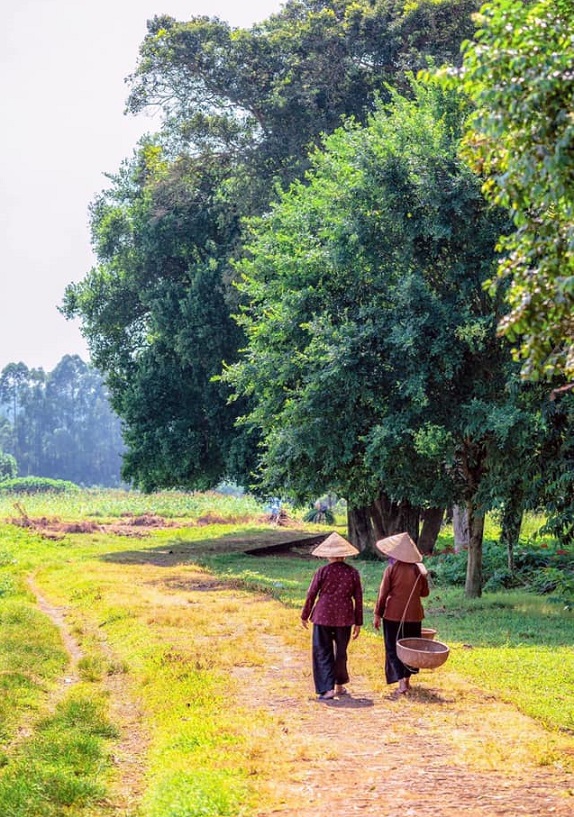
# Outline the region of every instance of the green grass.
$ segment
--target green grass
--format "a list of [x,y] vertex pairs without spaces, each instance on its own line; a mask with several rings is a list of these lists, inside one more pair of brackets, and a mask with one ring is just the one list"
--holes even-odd
[[94,697],[90,690],[77,689],[59,706],[55,713],[35,724],[33,737],[21,744],[10,758],[4,757],[5,766],[0,773],[0,814],[12,817],[62,817],[66,814],[80,814],[105,795],[104,774],[108,762],[105,741],[117,734],[114,728],[107,720],[105,702]]
[[198,493],[189,493],[177,491],[165,491],[149,494],[132,491],[93,489],[87,489],[79,492],[32,494],[0,494],[0,519],[18,519],[22,515],[16,504],[17,502],[30,518],[50,517],[65,520],[96,520],[101,522],[130,516],[159,515],[171,519],[200,519],[212,513],[231,521],[264,513],[265,507],[249,495],[237,497],[216,492]]
[[[462,588],[434,588],[425,603],[427,625],[438,629],[437,638],[451,646],[450,663],[457,671],[516,705],[526,714],[537,719],[550,729],[574,731],[574,612],[531,593],[512,591],[485,594],[478,600],[465,599]],[[313,573],[320,562],[314,560],[274,557],[251,557],[240,554],[218,554],[200,557],[200,562],[218,574],[239,582],[255,590],[266,592],[290,607],[301,608]],[[353,564],[359,569],[364,587],[365,629],[372,633],[372,613],[384,566],[383,562],[354,560]]]
[[[290,622],[303,602],[311,577],[321,562],[315,559],[247,556],[242,551],[258,544],[295,538],[297,531],[270,527],[257,521],[261,508],[256,504],[255,521],[247,521],[250,500],[238,502],[230,497],[163,494],[158,498],[87,492],[73,511],[67,498],[37,497],[39,504],[28,515],[78,519],[82,509],[101,519],[149,513],[185,520],[180,528],[146,531],[148,538],[130,539],[104,533],[67,535],[59,540],[44,539],[29,529],[0,524],[0,738],[5,748],[0,758],[0,814],[21,817],[104,817],[112,770],[110,758],[115,738],[103,682],[113,672],[123,672],[138,694],[150,738],[146,772],[147,786],[136,817],[232,817],[249,812],[254,796],[253,782],[274,774],[257,755],[257,739],[272,745],[275,730],[260,714],[255,738],[249,708],[229,707],[230,667],[257,665],[259,654],[237,656],[234,623],[240,589],[264,594],[262,618],[249,623],[255,633],[262,623],[281,622],[281,605]],[[573,613],[541,596],[516,590],[484,594],[480,600],[465,600],[461,587],[435,586],[426,604],[427,622],[452,649],[448,669],[509,701],[552,730],[574,732],[574,696]],[[44,709],[56,682],[66,670],[66,657],[56,627],[37,609],[24,579],[37,570],[40,585],[54,602],[72,607],[68,622],[80,640],[84,654],[77,667],[83,681],[63,698],[54,714]],[[199,564],[226,580],[217,594],[202,594],[201,600],[156,615],[153,594],[162,581],[162,559],[169,558],[183,574]],[[360,645],[380,662],[380,636],[373,632],[370,617],[384,566],[382,561],[353,560],[362,575],[365,594],[366,631]],[[217,607],[216,624],[203,608],[208,598]],[[104,636],[114,655],[113,661],[101,651],[99,639]],[[14,741],[23,723],[31,732],[30,738]],[[139,588],[125,584],[125,576],[138,574]],[[219,520],[217,524],[187,524],[203,517]],[[203,644],[217,644],[217,663]]]
[[29,591],[25,586],[24,579],[34,560],[33,555],[24,555],[34,544],[34,537],[30,538],[27,532],[0,527],[0,644],[0,741],[9,740],[15,727],[24,716],[38,712],[49,687],[63,672],[68,660],[57,629],[36,607]]
[[76,686],[61,697],[54,712],[48,710],[58,682],[62,681],[68,665],[68,657],[57,628],[47,616],[39,610],[25,580],[37,567],[70,556],[58,544],[41,538],[27,530],[0,525],[0,740],[3,746],[0,756],[0,814],[12,817],[63,817],[69,815],[81,816],[103,795],[106,770],[110,765],[105,742],[115,734],[115,728],[105,719],[106,701],[93,687]]

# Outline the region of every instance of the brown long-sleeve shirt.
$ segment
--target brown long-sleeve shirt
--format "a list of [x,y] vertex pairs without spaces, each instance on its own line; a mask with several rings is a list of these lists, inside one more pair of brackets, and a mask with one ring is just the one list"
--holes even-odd
[[306,600],[300,617],[305,621],[309,619],[315,624],[331,626],[361,626],[363,622],[363,605],[361,579],[358,570],[344,562],[333,562],[323,566],[316,571],[308,590]]
[[397,561],[385,569],[380,587],[375,609],[375,614],[383,618],[393,621],[401,621],[404,616],[404,621],[423,621],[424,613],[421,598],[429,595],[429,588],[427,576],[422,574],[416,564]]

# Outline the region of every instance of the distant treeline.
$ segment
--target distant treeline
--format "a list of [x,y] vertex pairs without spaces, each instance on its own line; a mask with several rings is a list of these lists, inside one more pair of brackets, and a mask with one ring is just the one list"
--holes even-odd
[[80,485],[115,487],[120,485],[123,445],[120,420],[111,408],[103,379],[97,370],[87,364],[77,355],[66,355],[52,371],[47,373],[41,368],[31,370],[23,363],[11,363],[4,368],[0,376],[0,480],[16,476],[35,476],[69,480]]

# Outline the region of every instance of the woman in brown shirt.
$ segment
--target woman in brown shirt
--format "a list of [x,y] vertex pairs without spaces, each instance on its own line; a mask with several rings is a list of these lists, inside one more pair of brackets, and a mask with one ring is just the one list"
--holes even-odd
[[356,640],[363,622],[363,606],[360,573],[345,561],[346,556],[355,555],[360,552],[338,534],[333,533],[313,551],[313,555],[328,558],[328,563],[317,570],[312,579],[301,614],[302,625],[307,629],[309,620],[313,621],[312,652],[313,674],[316,692],[321,700],[328,700],[347,693],[344,685],[349,679],[347,667],[347,648],[351,637]]
[[399,682],[398,693],[406,693],[410,687],[410,676],[419,670],[407,666],[397,657],[396,642],[398,638],[421,637],[421,623],[425,615],[420,598],[430,595],[426,569],[422,563],[422,556],[415,544],[407,533],[401,533],[376,542],[377,549],[389,558],[389,564],[384,572],[375,608],[373,624],[376,629],[380,629],[382,619],[385,648],[385,676],[388,684]]

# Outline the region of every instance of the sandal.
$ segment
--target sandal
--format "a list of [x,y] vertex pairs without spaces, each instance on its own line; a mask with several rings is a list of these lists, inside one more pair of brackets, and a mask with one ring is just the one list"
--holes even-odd
[[334,698],[335,696],[335,692],[334,690],[330,690],[326,692],[319,695],[319,700],[330,700]]
[[349,694],[347,689],[342,685],[336,685],[335,690],[335,695],[339,696],[342,695],[347,695]]

